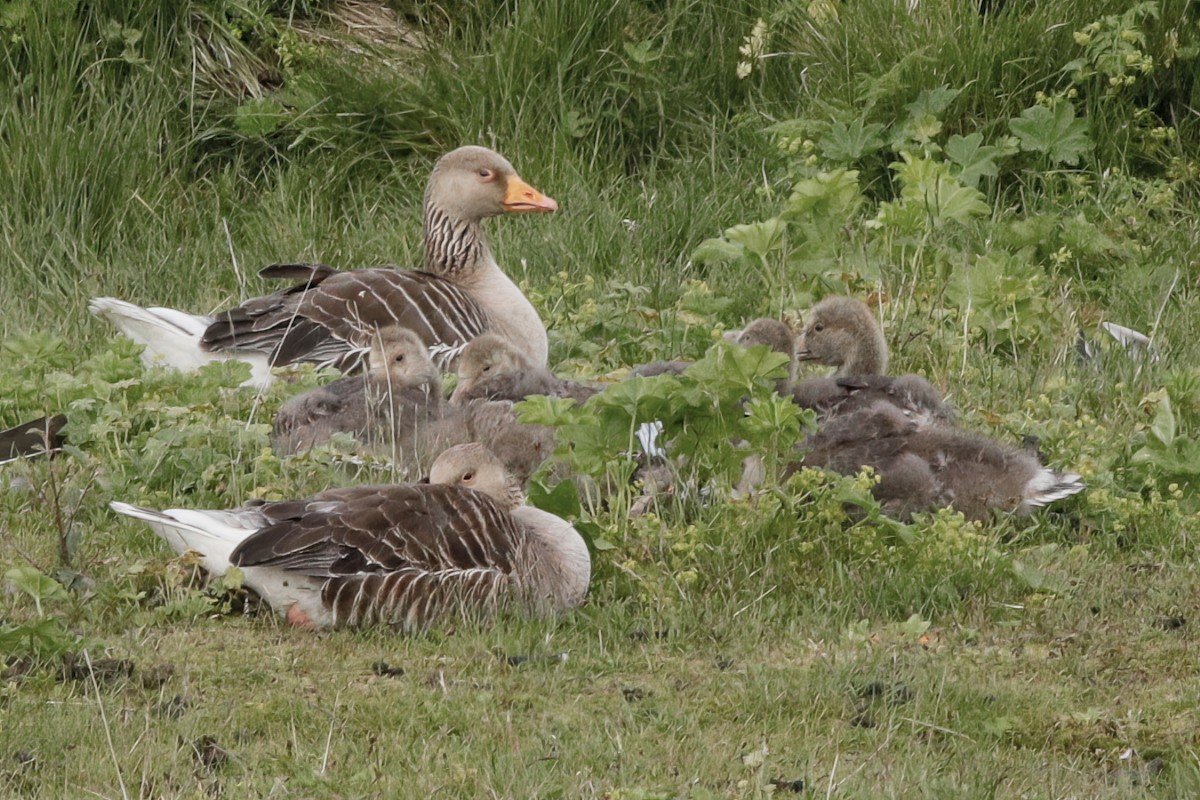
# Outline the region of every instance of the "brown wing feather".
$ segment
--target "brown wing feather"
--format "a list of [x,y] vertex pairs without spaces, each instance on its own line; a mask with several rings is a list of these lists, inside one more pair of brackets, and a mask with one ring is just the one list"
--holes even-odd
[[486,495],[458,487],[407,484],[340,488],[326,491],[305,500],[261,504],[255,509],[269,523],[235,549],[230,562],[239,566],[280,566],[314,577],[348,576],[359,573],[382,574],[411,569],[423,571],[460,570],[493,570],[503,573],[511,572],[523,532],[511,517]]
[[280,265],[269,277],[292,275],[300,277],[307,268],[308,281],[246,303],[217,316],[202,338],[203,346],[210,351],[247,350],[268,354],[274,366],[298,362],[329,363],[346,369],[359,366],[361,355],[353,342],[363,334],[383,325],[398,324],[414,331],[426,346],[458,347],[486,330],[489,322],[479,305],[453,284],[440,277],[420,271],[385,268],[339,271],[318,265]]

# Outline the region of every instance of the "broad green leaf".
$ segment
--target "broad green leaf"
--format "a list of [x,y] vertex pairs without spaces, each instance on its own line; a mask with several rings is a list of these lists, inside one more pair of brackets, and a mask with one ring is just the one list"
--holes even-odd
[[1165,396],[1159,401],[1150,429],[1153,434],[1163,445],[1169,447],[1176,441],[1176,420],[1169,396]]
[[234,127],[240,133],[249,137],[264,137],[274,132],[283,126],[287,120],[288,116],[286,109],[276,100],[267,98],[250,100],[237,107],[234,116]]
[[862,117],[847,125],[840,121],[834,122],[827,133],[818,139],[818,144],[826,158],[833,162],[849,164],[881,149],[885,144],[882,134],[884,126],[878,123],[866,123]]
[[24,566],[11,568],[5,573],[4,580],[15,589],[28,595],[34,602],[39,616],[43,614],[42,604],[44,601],[69,599],[69,595],[63,586],[55,580],[33,567]]
[[784,234],[786,230],[786,223],[778,218],[771,218],[761,222],[737,225],[725,230],[724,235],[731,242],[739,244],[752,254],[762,257],[779,248],[782,244]]
[[917,99],[905,107],[914,118],[924,116],[936,116],[946,109],[961,92],[961,89],[951,89],[944,84],[939,87],[923,91],[918,95]]
[[548,490],[541,484],[537,482],[531,483],[528,494],[528,502],[535,507],[566,519],[578,519],[581,513],[581,509],[578,492],[578,488],[573,480],[569,479],[558,482],[553,489]]
[[951,136],[944,147],[945,156],[961,168],[957,176],[958,180],[965,186],[976,188],[982,176],[996,177],[998,173],[995,159],[1001,155],[999,148],[992,146],[982,146],[983,136],[978,133],[973,133],[965,137],[957,135]]
[[858,184],[859,171],[838,169],[820,173],[814,177],[801,180],[795,185],[789,198],[787,208],[781,216],[788,220],[811,219],[815,221],[836,217],[844,218],[853,214],[863,199]]
[[1067,102],[1060,102],[1052,109],[1042,106],[1034,106],[1025,110],[1020,117],[1010,120],[1009,127],[1019,139],[1022,150],[1046,154],[1052,163],[1078,164],[1081,156],[1092,148],[1088,133],[1087,119],[1076,119],[1073,106]]
[[745,254],[745,247],[737,242],[733,242],[720,238],[710,238],[700,243],[692,252],[690,258],[694,261],[701,263],[722,263],[736,261],[742,258]]

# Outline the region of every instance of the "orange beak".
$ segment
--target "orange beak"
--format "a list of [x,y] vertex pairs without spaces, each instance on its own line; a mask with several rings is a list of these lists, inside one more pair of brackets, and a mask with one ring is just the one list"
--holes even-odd
[[505,193],[501,205],[505,212],[552,212],[558,210],[558,205],[555,200],[539,192],[517,176],[514,175],[508,179]]

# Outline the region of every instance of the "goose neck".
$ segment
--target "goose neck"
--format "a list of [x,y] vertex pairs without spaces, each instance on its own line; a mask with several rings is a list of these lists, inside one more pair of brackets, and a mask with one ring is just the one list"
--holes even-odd
[[465,219],[448,212],[435,203],[427,201],[425,208],[424,232],[425,236],[425,270],[451,280],[472,274],[493,261],[480,220]]

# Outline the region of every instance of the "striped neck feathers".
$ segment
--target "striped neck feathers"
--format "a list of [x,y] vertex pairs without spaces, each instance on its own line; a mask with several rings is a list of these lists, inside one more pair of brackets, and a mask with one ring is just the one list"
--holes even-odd
[[488,265],[494,263],[480,220],[470,220],[457,218],[427,199],[424,224],[425,242],[425,270],[451,280],[473,274]]

